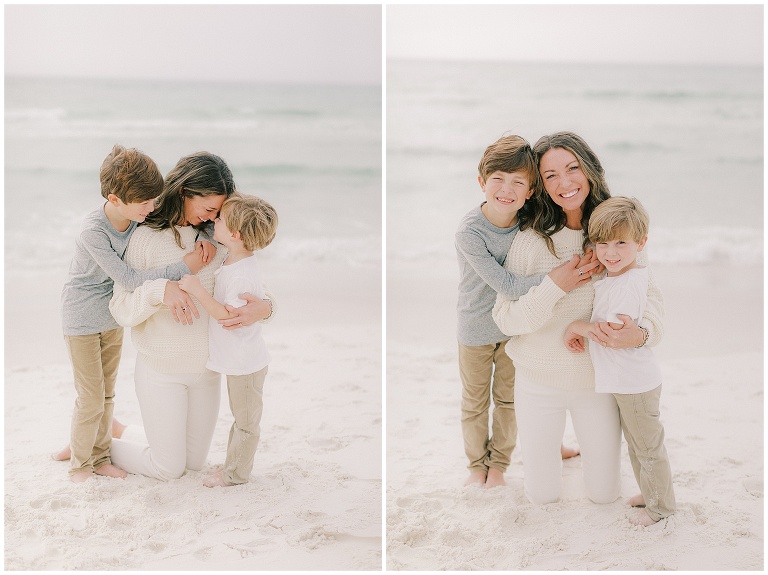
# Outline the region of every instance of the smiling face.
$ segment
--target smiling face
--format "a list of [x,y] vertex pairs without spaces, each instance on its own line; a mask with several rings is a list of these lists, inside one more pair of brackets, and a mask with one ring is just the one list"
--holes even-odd
[[639,243],[633,240],[619,236],[619,237],[601,242],[596,243],[595,250],[598,260],[606,267],[608,277],[618,276],[633,268],[637,267],[636,259],[638,254],[644,247],[647,237],[643,238]]
[[208,221],[213,220],[217,217],[222,205],[226,199],[225,195],[213,194],[215,195],[201,196],[196,195],[183,197],[183,213],[185,221],[183,225],[191,225],[196,226]]
[[107,199],[116,207],[119,214],[123,217],[135,222],[143,222],[149,214],[154,210],[155,204],[155,199],[150,199],[145,201],[125,203],[113,194],[110,194]]
[[581,217],[582,207],[590,192],[590,187],[588,179],[582,170],[578,160],[574,154],[563,148],[552,148],[541,156],[539,167],[545,189],[555,204],[561,207],[569,218],[575,217],[575,221],[579,221]]
[[529,179],[527,174],[521,171],[513,172],[505,172],[497,170],[489,175],[485,182],[479,175],[478,181],[487,201],[483,208],[483,212],[489,220],[498,227],[508,227],[516,221],[517,213],[533,193]]

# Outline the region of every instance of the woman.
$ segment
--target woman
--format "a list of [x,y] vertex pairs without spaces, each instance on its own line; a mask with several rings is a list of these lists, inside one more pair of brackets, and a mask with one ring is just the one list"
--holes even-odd
[[[560,446],[568,409],[580,445],[585,486],[590,499],[598,503],[610,503],[620,495],[620,446],[621,434],[617,404],[612,395],[594,393],[594,374],[589,354],[572,354],[565,347],[562,337],[568,324],[575,319],[590,320],[594,291],[591,281],[568,292],[557,275],[551,274],[516,302],[499,295],[492,315],[502,332],[512,336],[505,349],[516,365],[515,400],[519,437],[523,461],[525,491],[530,501],[540,504],[556,501],[562,491]],[[532,220],[523,226],[512,243],[505,265],[512,273],[520,275],[546,274],[554,267],[585,251],[588,220],[595,207],[610,196],[601,164],[589,146],[575,133],[562,132],[540,138],[533,148],[541,179],[532,198],[534,213]],[[660,292],[652,279],[643,327],[638,327],[628,317],[623,328],[614,332],[605,323],[596,343],[617,348],[656,344],[661,339],[663,310]],[[581,267],[569,273],[582,275]]]
[[[132,293],[116,285],[109,309],[119,324],[132,327],[132,340],[138,351],[135,372],[135,387],[142,415],[147,445],[139,429],[129,426],[112,444],[113,463],[129,472],[165,480],[181,477],[185,469],[200,470],[205,463],[219,410],[220,375],[205,368],[208,352],[208,317],[202,306],[198,309],[189,295],[180,290],[177,282],[160,279],[146,282]],[[216,217],[225,199],[237,190],[230,170],[221,158],[205,151],[183,157],[168,175],[156,209],[133,234],[125,255],[126,262],[135,269],[148,269],[176,261],[193,248],[202,228]],[[203,285],[212,294],[214,283],[214,272],[224,259],[226,250],[220,246],[213,260],[197,274]],[[271,315],[271,303],[262,301],[249,304],[248,319],[241,320],[246,324]]]

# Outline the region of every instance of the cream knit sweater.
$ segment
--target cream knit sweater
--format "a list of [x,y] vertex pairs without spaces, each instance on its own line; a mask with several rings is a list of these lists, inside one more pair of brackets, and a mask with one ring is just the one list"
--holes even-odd
[[[132,327],[132,340],[143,360],[153,369],[162,373],[203,373],[208,356],[208,314],[196,298],[192,298],[200,314],[200,319],[194,318],[191,326],[175,322],[169,308],[162,303],[167,279],[147,280],[133,292],[127,291],[116,283],[109,308],[119,325]],[[180,261],[184,255],[194,248],[196,229],[190,226],[178,227],[185,249],[178,248],[171,229],[156,230],[140,225],[133,234],[125,254],[125,262],[133,268],[140,270],[150,269]],[[212,294],[214,285],[214,271],[220,266],[226,255],[228,249],[219,245],[214,259],[197,274],[206,290]]]
[[[516,301],[499,294],[492,312],[493,318],[503,333],[512,336],[504,349],[514,362],[518,372],[531,382],[567,390],[594,390],[594,373],[589,353],[571,353],[564,345],[563,336],[568,325],[575,319],[590,320],[595,290],[591,282],[567,293],[561,289],[546,275],[541,284],[532,288]],[[552,268],[569,260],[573,255],[582,253],[583,231],[564,228],[552,236],[559,259],[549,251],[544,240],[531,229],[519,232],[513,241],[504,266],[512,273],[523,276],[548,273]],[[660,341],[662,334],[663,304],[661,294],[651,274],[647,307],[643,323],[650,331],[648,345]],[[638,262],[645,266],[645,257],[642,251]]]

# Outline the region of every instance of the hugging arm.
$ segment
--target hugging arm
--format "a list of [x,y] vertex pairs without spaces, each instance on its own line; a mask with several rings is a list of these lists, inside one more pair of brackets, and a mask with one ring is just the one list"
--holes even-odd
[[188,273],[193,273],[186,260],[148,270],[136,269],[120,257],[113,247],[107,235],[103,232],[95,230],[84,230],[80,237],[82,244],[93,259],[113,281],[116,286],[120,286],[129,291],[135,290],[146,281],[162,278],[175,280]]
[[455,243],[457,251],[463,255],[467,262],[482,280],[496,292],[515,300],[525,293],[532,287],[540,284],[544,276],[543,274],[531,276],[521,276],[512,273],[501,265],[489,251],[483,239],[478,235],[469,231],[456,232]]

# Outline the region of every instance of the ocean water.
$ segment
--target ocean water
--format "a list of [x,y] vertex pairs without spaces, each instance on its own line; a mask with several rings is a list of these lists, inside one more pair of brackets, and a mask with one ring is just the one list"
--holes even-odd
[[580,134],[600,157],[612,195],[636,196],[648,209],[652,220],[648,246],[651,262],[667,263],[760,264],[763,260],[764,133],[763,72],[761,67],[730,67],[633,65],[478,63],[390,60],[387,64],[386,176],[387,202],[387,264],[455,262],[453,234],[461,216],[483,200],[477,180],[477,165],[485,147],[506,133],[520,134],[533,144],[541,135],[566,130]]
[[229,164],[241,192],[261,196],[274,205],[281,219],[276,240],[260,256],[266,259],[314,262],[333,261],[366,269],[381,269],[382,124],[380,87],[279,86],[269,85],[112,80],[31,79],[5,78],[5,272],[36,274],[47,269],[67,270],[74,245],[73,241],[84,214],[102,204],[98,168],[115,143],[138,148],[153,158],[164,175],[185,155],[202,149],[219,155]]

